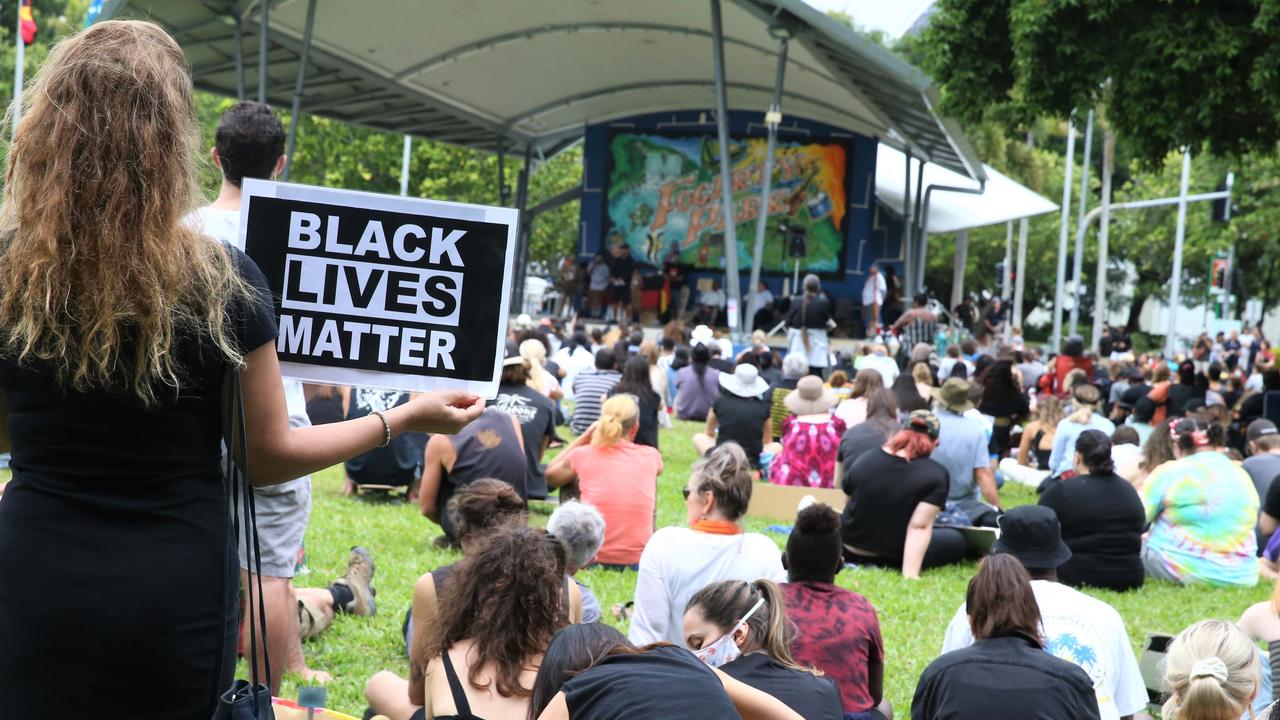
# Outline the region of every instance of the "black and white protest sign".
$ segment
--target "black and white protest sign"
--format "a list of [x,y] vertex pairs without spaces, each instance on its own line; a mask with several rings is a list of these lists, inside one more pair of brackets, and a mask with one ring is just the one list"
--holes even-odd
[[490,398],[496,393],[501,367],[517,228],[516,210],[245,179],[243,190],[240,236],[246,253],[260,266],[272,290],[279,327],[277,350],[284,375],[303,381],[407,390],[462,389]]

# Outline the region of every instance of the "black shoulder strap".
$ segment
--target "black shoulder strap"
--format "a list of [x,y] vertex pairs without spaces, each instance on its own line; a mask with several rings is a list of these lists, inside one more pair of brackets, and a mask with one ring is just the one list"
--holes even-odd
[[[247,562],[253,569],[255,581],[246,586],[247,608],[255,607],[255,591],[258,623],[252,622],[252,611],[249,620],[250,640],[249,657],[251,672],[250,693],[254,696],[251,706],[256,716],[259,705],[258,693],[270,693],[268,684],[271,672],[267,643],[265,608],[262,587],[261,554],[256,519],[255,495],[248,476],[247,437],[244,420],[244,398],[239,368],[233,367],[228,369],[223,385],[223,411],[222,416],[226,454],[224,458],[224,481],[232,514],[233,538],[238,542],[241,535],[240,513],[243,506],[245,518],[243,533]],[[259,670],[257,648],[260,634],[263,648],[264,667]]]
[[462,718],[469,718],[473,717],[465,691],[456,673],[450,657],[449,651],[447,648],[442,654],[442,660],[446,674],[446,678],[455,704],[455,714]]

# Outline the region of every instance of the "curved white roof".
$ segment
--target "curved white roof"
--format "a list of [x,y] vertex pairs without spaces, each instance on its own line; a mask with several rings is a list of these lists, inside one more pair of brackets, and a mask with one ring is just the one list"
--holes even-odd
[[[933,235],[1006,222],[1058,211],[1059,205],[984,164],[987,181],[983,194],[943,192],[935,190],[929,197],[930,204],[926,231]],[[881,143],[878,147],[876,170],[876,195],[878,200],[899,216],[903,216],[905,154]],[[980,185],[977,181],[936,164],[928,163],[924,165],[923,187],[944,186],[977,189]],[[913,160],[911,166],[911,188],[913,207],[919,161]]]
[[[302,107],[307,112],[396,132],[486,149],[532,147],[545,152],[580,137],[586,125],[648,112],[703,109],[715,106],[709,2],[702,0],[318,0]],[[779,24],[791,32],[783,111],[873,137],[970,177],[979,177],[983,169],[963,133],[935,112],[937,94],[929,78],[847,27],[798,0],[722,0],[729,108],[764,111],[769,105],[778,49],[769,27]],[[188,52],[197,86],[222,94],[236,94],[235,27],[240,24],[247,96],[257,97],[257,36],[262,0],[109,0],[102,17],[149,17],[168,28]],[[287,107],[291,99],[309,0],[275,0],[269,10],[268,100]]]

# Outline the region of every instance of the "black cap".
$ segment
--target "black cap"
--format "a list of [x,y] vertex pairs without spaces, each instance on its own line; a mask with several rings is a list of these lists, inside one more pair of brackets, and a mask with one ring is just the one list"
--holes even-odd
[[1072,552],[1061,539],[1060,523],[1053,509],[1037,505],[1027,505],[1014,508],[1005,513],[999,520],[1000,535],[991,548],[993,553],[1005,553],[1015,556],[1026,568],[1045,569],[1056,568],[1071,558]]
[[517,365],[524,363],[519,348],[519,344],[513,341],[507,341],[505,345],[505,350],[503,363],[503,367]]

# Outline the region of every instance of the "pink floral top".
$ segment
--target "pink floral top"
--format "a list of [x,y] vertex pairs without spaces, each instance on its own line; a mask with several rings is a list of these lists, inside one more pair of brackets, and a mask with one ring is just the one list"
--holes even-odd
[[772,484],[829,488],[834,486],[834,467],[837,460],[840,441],[847,427],[843,420],[834,416],[824,422],[817,423],[798,420],[793,414],[785,420],[782,427],[782,452],[774,459],[770,469],[769,479]]

